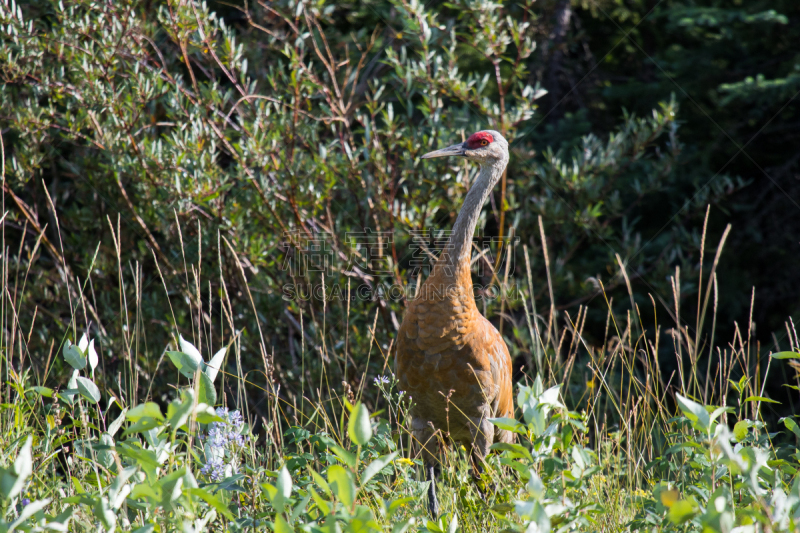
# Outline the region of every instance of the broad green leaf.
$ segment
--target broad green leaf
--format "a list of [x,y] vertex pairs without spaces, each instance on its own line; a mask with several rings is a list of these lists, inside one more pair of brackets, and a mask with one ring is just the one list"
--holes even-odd
[[267,482],[259,484],[266,494],[268,500],[272,505],[276,512],[282,513],[285,507],[285,503],[284,499],[282,495],[275,486]]
[[172,435],[175,435],[178,429],[186,424],[189,419],[194,403],[194,398],[191,390],[185,390],[182,395],[181,401],[174,401],[170,403],[168,407],[167,418],[172,429]]
[[775,359],[800,359],[800,353],[793,352],[789,351],[785,351],[772,354],[771,353],[771,357]]
[[780,402],[765,397],[757,396],[750,396],[743,400],[743,402],[762,402],[780,404]]
[[180,373],[187,377],[191,379],[193,373],[189,373],[188,371],[184,371],[184,361],[183,363],[184,355],[182,352],[174,351],[167,351],[166,353],[169,358],[172,362],[174,366],[178,369]]
[[525,426],[520,422],[512,418],[490,418],[487,420],[499,428],[503,430],[510,431],[514,433],[523,434],[526,432]]
[[126,412],[127,414],[127,409],[123,409],[121,413],[108,427],[108,434],[113,437],[116,433],[121,427],[125,420]]
[[528,490],[535,500],[540,501],[545,495],[546,489],[541,479],[538,475],[534,469],[530,469],[529,472],[530,477],[527,484]]
[[85,354],[89,345],[89,342],[85,333],[83,333],[79,341],[78,345],[77,345],[81,352]]
[[361,482],[362,487],[366,485],[370,480],[388,465],[391,463],[398,454],[398,452],[393,452],[393,453],[379,457],[372,461],[365,469],[362,475]]
[[733,431],[734,436],[736,440],[740,442],[748,436],[749,432],[749,424],[745,421],[738,421],[735,425]]
[[189,362],[189,364],[193,365],[195,370],[202,367],[204,362],[203,357],[193,344],[186,340],[179,334],[179,343],[181,348],[181,352],[187,357],[183,360]]
[[710,425],[710,417],[704,406],[685,397],[679,394],[676,394],[679,407],[686,417],[691,421],[693,426],[697,429],[707,433]]
[[330,498],[331,494],[331,491],[330,487],[325,479],[317,472],[309,466],[307,468],[318,487],[320,487]]
[[139,418],[139,419],[125,430],[122,435],[123,437],[127,436],[131,434],[139,433],[151,430],[163,424],[162,420],[154,418],[148,417]]
[[97,386],[90,379],[78,376],[77,379],[77,385],[81,395],[88,400],[96,404],[100,400],[101,396],[100,392]]
[[227,347],[224,347],[216,353],[205,367],[204,370],[211,380],[213,383],[222,367],[227,349]]
[[311,495],[320,511],[324,515],[328,515],[330,512],[330,507],[327,501],[314,490],[313,486],[309,486],[308,488]]
[[206,373],[202,372],[199,375],[199,381],[198,402],[212,406],[216,404],[216,399],[217,397],[214,385],[210,377]]
[[510,452],[510,458],[524,458],[533,463],[533,458],[530,453],[530,452],[526,447],[516,443],[502,443],[495,443],[489,448],[493,450],[504,451]]
[[800,437],[800,428],[796,422],[791,418],[788,417],[783,419],[783,421],[786,427],[790,430],[798,437]]
[[331,449],[337,457],[339,457],[348,467],[354,468],[356,463],[356,455],[338,446],[332,446]]
[[332,491],[337,497],[347,508],[351,508],[355,498],[355,486],[349,472],[340,465],[333,465],[328,468],[327,474],[328,482]]
[[32,390],[47,398],[52,398],[54,392],[52,388],[41,386],[33,386]]
[[292,489],[292,481],[285,464],[278,473],[274,493],[270,489],[271,502],[277,513],[282,513],[285,508],[286,501],[290,498]]
[[285,465],[279,470],[278,477],[276,483],[276,487],[285,499],[290,499],[293,486],[291,477]]
[[710,415],[710,421],[713,423],[721,414],[726,412],[731,413],[735,412],[733,411],[735,410],[731,407],[717,407]]
[[517,501],[515,504],[516,513],[522,518],[531,522],[526,531],[531,531],[539,533],[546,533],[550,531],[551,525],[549,518],[542,504],[538,501]]
[[350,416],[348,427],[348,432],[352,442],[360,446],[365,446],[372,436],[372,430],[370,422],[370,414],[366,407],[361,402],[357,402]]
[[160,407],[155,402],[148,402],[144,404],[139,404],[129,411],[127,412],[126,419],[132,422],[135,422],[144,417],[148,417],[163,420],[164,417],[160,410]]
[[86,358],[78,346],[73,345],[69,340],[67,340],[62,351],[62,353],[67,363],[71,365],[75,370],[80,370],[86,367]]
[[213,508],[220,514],[233,521],[235,517],[223,500],[220,497],[220,493],[214,494],[209,493],[208,491],[202,488],[191,488],[186,490],[188,493],[198,497],[204,501]]
[[274,533],[294,533],[294,530],[279,513],[275,518],[274,529]]
[[87,356],[90,367],[93,375],[95,369],[98,365],[99,361],[98,355],[95,349],[94,344],[94,339],[92,339],[88,346],[87,352]]
[[672,522],[679,525],[684,523],[689,520],[697,514],[697,507],[694,501],[690,498],[677,501],[669,508],[668,516]]
[[168,351],[167,354],[180,373],[190,380],[193,380],[196,372],[203,364],[202,360],[198,362],[196,359],[182,352]]

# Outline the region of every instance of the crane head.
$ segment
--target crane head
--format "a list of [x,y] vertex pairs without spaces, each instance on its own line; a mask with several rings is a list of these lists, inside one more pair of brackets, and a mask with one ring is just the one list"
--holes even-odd
[[457,144],[425,154],[421,158],[426,159],[439,157],[460,156],[477,162],[490,164],[496,161],[507,161],[508,155],[508,143],[501,134],[493,130],[482,130],[471,135],[465,142]]

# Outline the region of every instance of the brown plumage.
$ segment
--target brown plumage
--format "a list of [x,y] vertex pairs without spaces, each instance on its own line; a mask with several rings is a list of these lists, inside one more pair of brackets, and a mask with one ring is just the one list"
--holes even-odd
[[420,288],[415,299],[410,303],[399,331],[396,346],[396,366],[400,387],[413,399],[412,428],[414,439],[420,447],[425,465],[426,475],[431,482],[429,490],[429,509],[435,517],[438,513],[434,474],[439,437],[446,436],[470,450],[477,469],[493,442],[512,442],[513,434],[495,427],[488,418],[514,416],[511,377],[511,359],[505,342],[494,326],[478,311],[474,297],[470,271],[471,243],[482,205],[501,176],[508,162],[508,144],[498,132],[488,130],[473,134],[466,142],[427,154],[423,157],[463,156],[480,164],[481,170],[466,198],[457,219],[448,245],[435,263],[432,273]]

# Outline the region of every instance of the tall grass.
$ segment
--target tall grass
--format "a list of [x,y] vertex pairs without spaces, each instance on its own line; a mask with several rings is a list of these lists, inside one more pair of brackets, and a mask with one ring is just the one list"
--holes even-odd
[[[717,269],[730,227],[726,228],[710,262],[706,256],[704,226],[695,316],[685,316],[681,271],[675,270],[670,298],[646,294],[651,307],[643,313],[621,258],[617,277],[627,288],[631,306],[620,315],[600,281],[594,301],[559,312],[549,285],[549,301],[536,301],[529,265],[538,260],[523,249],[528,277],[518,302],[509,301],[508,273],[492,274],[504,296],[487,308],[491,316],[500,306],[499,320],[527,363],[519,384],[520,422],[500,421],[519,433],[517,445],[498,445],[479,484],[472,483],[465,449],[442,446],[440,488],[443,516],[434,521],[425,514],[425,483],[419,473],[418,449],[409,430],[408,401],[396,388],[390,346],[377,341],[377,310],[367,322],[368,353],[352,358],[349,292],[343,339],[331,336],[325,316],[298,316],[300,372],[289,376],[275,362],[288,348],[266,344],[263,331],[246,331],[240,319],[246,313],[258,315],[245,269],[227,238],[217,235],[218,272],[203,271],[201,237],[196,263],[188,262],[181,233],[185,289],[172,290],[160,267],[158,273],[174,325],[176,306],[185,306],[193,317],[186,331],[176,331],[155,364],[143,361],[149,324],[143,323],[143,266],[122,264],[120,221],[107,220],[116,252],[119,312],[116,323],[101,323],[92,284],[94,263],[82,274],[65,262],[57,212],[50,200],[57,242],[50,242],[42,229],[30,258],[42,244],[50,249],[70,300],[69,329],[51,342],[48,354],[28,352],[34,324],[19,323],[31,262],[22,270],[21,251],[8,250],[3,232],[2,293],[0,304],[3,410],[0,416],[5,529],[49,527],[55,530],[185,530],[366,531],[379,530],[480,531],[561,529],[615,531],[643,528],[730,531],[733,525],[768,530],[794,527],[793,512],[800,500],[800,491],[790,488],[798,462],[764,420],[764,388],[775,362],[753,338],[752,312],[727,345],[716,344],[718,297]],[[252,309],[234,309],[221,265],[232,259]],[[598,342],[586,339],[587,316],[593,307],[606,313],[604,337]],[[216,428],[242,437],[242,442],[214,450],[208,435]],[[795,358],[799,343],[792,323],[788,323],[788,347],[778,358]],[[259,336],[257,359],[243,352],[242,335]],[[312,358],[324,360],[318,379],[310,380],[305,366]],[[155,375],[174,375],[170,390],[153,390]],[[550,269],[544,225],[540,221],[543,263]],[[123,350],[112,355],[101,345],[114,337]],[[548,424],[541,428],[527,415],[538,409]],[[226,465],[214,479],[210,465],[215,457]],[[786,418],[785,427],[799,437],[798,425]],[[243,427],[230,419],[233,410],[243,414]],[[85,365],[71,377],[70,359]],[[54,310],[39,309],[32,320],[43,319]],[[720,502],[712,496],[727,486]]]

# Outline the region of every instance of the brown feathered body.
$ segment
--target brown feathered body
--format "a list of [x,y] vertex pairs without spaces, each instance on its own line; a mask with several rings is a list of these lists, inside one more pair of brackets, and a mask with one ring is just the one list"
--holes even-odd
[[511,377],[511,360],[507,346],[496,328],[479,312],[474,297],[468,260],[449,273],[445,267],[437,268],[421,287],[416,298],[410,304],[399,332],[397,344],[397,370],[400,386],[413,400],[412,425],[415,439],[432,453],[436,444],[430,439],[440,440],[432,434],[437,429],[454,441],[463,444],[482,458],[486,456],[493,441],[512,442],[513,433],[496,428],[488,418],[514,416]]

